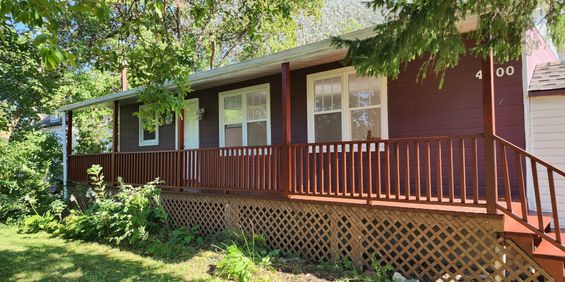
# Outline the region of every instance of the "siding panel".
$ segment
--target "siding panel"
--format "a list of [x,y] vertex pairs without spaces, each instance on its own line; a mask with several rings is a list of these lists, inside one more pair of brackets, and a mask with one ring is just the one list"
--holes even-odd
[[[562,169],[565,169],[565,96],[549,96],[545,97],[530,97],[531,114],[532,147],[534,155]],[[565,205],[559,203],[565,203],[565,181],[562,177],[555,175],[557,200],[559,211],[560,222],[565,222]],[[542,209],[545,211],[551,211],[550,199],[546,172],[543,170],[539,173],[540,183],[540,191],[542,199]],[[538,170],[543,168],[538,166]]]

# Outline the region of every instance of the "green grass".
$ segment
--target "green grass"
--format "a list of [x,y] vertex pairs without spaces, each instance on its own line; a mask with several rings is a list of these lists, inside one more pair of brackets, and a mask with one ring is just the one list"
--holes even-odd
[[[173,255],[160,256],[156,255],[151,257],[120,249],[104,244],[62,239],[46,233],[26,234],[18,233],[17,227],[0,224],[0,281],[140,281],[221,281],[223,280],[213,275],[214,267],[223,258],[223,253],[211,245],[206,245],[201,249],[188,247],[184,250],[175,250]],[[279,259],[270,269],[262,269],[254,276],[254,281],[347,281],[356,275],[350,272],[324,264],[313,264],[297,257],[288,257]]]
[[176,263],[168,263],[147,257],[143,257],[131,252],[121,250],[100,244],[66,240],[52,237],[47,233],[29,234],[19,234],[15,227],[0,225],[0,281],[7,281],[201,281],[218,280],[210,275],[212,265],[216,263],[220,258],[218,253],[207,251],[198,252],[192,257],[184,261]]

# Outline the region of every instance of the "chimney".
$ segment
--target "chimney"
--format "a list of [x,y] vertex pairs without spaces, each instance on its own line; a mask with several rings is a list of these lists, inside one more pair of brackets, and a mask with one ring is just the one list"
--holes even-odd
[[122,91],[126,91],[127,89],[127,62],[125,59],[122,64],[121,79],[121,85]]

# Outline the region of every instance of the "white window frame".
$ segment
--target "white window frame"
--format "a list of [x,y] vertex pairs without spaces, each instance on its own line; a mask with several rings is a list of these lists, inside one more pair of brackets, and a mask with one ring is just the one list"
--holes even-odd
[[[155,129],[155,139],[145,140],[144,137],[144,133],[143,135],[144,129],[142,120],[139,116],[138,119],[138,125],[139,139],[138,137],[140,147],[147,146],[154,146],[159,145],[159,126],[156,124]],[[144,107],[146,106],[140,104],[139,109],[140,110]],[[155,119],[156,123],[157,123],[157,116],[156,114]]]
[[[323,113],[341,112],[342,133],[342,142],[352,141],[351,130],[351,114],[352,110],[360,110],[369,108],[373,108],[376,106],[370,106],[349,108],[349,86],[348,75],[357,73],[353,67],[346,67],[307,75],[307,93],[308,143],[315,143],[315,126],[314,119],[315,115],[314,108],[315,101],[314,82],[318,80],[337,77],[338,75],[341,79],[341,109],[324,111]],[[386,77],[381,76],[376,78],[380,80],[380,105],[375,108],[380,108],[381,118],[380,116],[381,126],[380,139],[388,139],[388,118],[387,81]],[[379,147],[380,151],[384,151],[384,147],[382,143]],[[374,146],[371,146],[371,151],[375,150]],[[364,151],[367,149],[363,147]]]
[[[231,96],[242,96],[242,146],[247,146],[248,142],[247,137],[247,123],[251,122],[247,120],[247,99],[246,95],[253,92],[262,91],[262,90],[266,92],[266,127],[266,137],[267,145],[271,145],[271,118],[270,95],[270,83],[263,84],[247,87],[226,91],[219,93],[219,139],[220,147],[225,147],[225,136],[224,107],[224,98]],[[262,119],[260,120],[252,120],[255,121],[263,121]]]

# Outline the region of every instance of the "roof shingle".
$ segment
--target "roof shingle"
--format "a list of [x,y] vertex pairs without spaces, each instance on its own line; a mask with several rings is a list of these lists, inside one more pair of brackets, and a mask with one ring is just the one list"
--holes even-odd
[[565,89],[565,62],[559,63],[552,63],[537,65],[534,71],[529,87],[528,91],[539,91],[552,90]]

